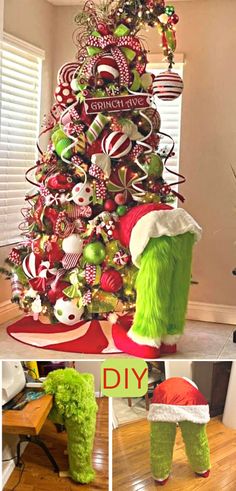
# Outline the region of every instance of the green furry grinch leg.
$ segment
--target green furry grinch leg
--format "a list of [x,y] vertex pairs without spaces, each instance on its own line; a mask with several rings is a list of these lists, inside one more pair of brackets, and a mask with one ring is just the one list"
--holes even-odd
[[206,470],[210,469],[210,455],[206,430],[206,424],[196,424],[192,422],[188,421],[183,421],[179,423],[185,445],[186,453],[188,457],[189,462],[193,470],[197,473],[201,473]]
[[192,250],[194,241],[194,235],[188,231],[187,233],[173,237],[165,236],[150,239],[142,255],[140,267],[136,282],[136,289],[137,293],[136,308],[133,325],[128,335],[136,342],[142,342],[159,346],[166,336],[183,334],[191,275]]
[[[176,432],[176,423],[158,421],[151,423],[151,468],[154,479],[159,480],[164,480],[169,476],[171,469]],[[181,429],[182,435],[185,445],[186,453],[190,464],[194,472],[201,473],[210,469],[210,458],[208,442],[205,424],[199,424],[188,421],[183,421],[178,424]]]
[[51,372],[44,383],[44,388],[45,392],[54,395],[54,405],[49,417],[56,423],[64,424],[67,431],[68,441],[69,470],[71,478],[76,482],[85,483],[91,482],[95,478],[95,473],[92,467],[92,456],[94,436],[95,435],[97,406],[95,398],[93,376],[90,374],[81,374],[75,370],[70,368],[66,368]]
[[166,479],[169,475],[171,470],[173,451],[175,441],[176,433],[176,423],[156,422],[151,424],[151,469],[154,479],[158,479],[162,480]]

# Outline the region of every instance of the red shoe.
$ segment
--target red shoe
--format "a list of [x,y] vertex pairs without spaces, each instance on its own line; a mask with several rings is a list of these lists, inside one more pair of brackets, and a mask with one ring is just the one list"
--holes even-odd
[[155,479],[155,483],[157,483],[159,485],[164,486],[167,482],[169,479],[169,475],[167,478],[163,480],[159,480]]
[[196,475],[200,477],[206,478],[209,477],[210,471],[211,470],[208,470],[202,473],[200,473],[196,472]]
[[177,349],[177,345],[176,344],[170,345],[162,343],[160,347],[160,354],[162,355],[176,353]]
[[120,350],[125,353],[138,357],[145,359],[156,359],[160,357],[160,349],[158,348],[146,345],[142,345],[135,342],[128,337],[128,332],[132,324],[132,317],[124,316],[117,319],[116,323],[113,324],[112,329],[112,334],[115,346]]

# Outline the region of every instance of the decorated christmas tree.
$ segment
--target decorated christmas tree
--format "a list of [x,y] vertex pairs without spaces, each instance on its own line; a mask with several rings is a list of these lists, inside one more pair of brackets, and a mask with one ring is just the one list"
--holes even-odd
[[[77,60],[62,66],[58,73],[58,84],[55,91],[55,102],[42,133],[50,132],[50,143],[44,153],[39,146],[40,158],[34,167],[26,171],[26,179],[33,184],[33,190],[26,197],[27,207],[24,211],[24,222],[20,228],[24,230],[23,242],[13,248],[7,261],[11,267],[13,298],[26,313],[33,316],[33,320],[68,326],[83,326],[88,322],[90,335],[79,349],[85,352],[98,352],[107,347],[103,332],[100,340],[95,321],[107,321],[113,324],[113,335],[116,346],[123,351],[139,356],[156,357],[162,352],[174,351],[176,341],[183,330],[191,270],[191,257],[193,241],[200,235],[200,228],[185,210],[172,208],[171,204],[179,195],[163,180],[163,169],[173,152],[172,138],[168,152],[163,152],[160,116],[158,112],[158,98],[169,101],[179,96],[183,88],[183,81],[173,70],[175,45],[175,26],[179,19],[173,6],[165,6],[164,0],[119,0],[103,3],[99,7],[90,2],[86,3],[83,10],[76,18],[77,28],[74,35],[78,48]],[[147,71],[147,52],[137,34],[145,24],[156,28],[161,36],[164,56],[167,62],[167,70],[156,77]]]

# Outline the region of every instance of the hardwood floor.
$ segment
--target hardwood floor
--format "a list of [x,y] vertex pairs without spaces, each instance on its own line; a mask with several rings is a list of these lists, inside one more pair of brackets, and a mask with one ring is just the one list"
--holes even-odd
[[[83,491],[108,490],[108,398],[97,399],[99,407],[93,456],[93,461],[96,472],[96,477],[94,481],[88,485],[83,485],[77,484],[68,478],[60,478],[54,473],[50,464],[42,450],[33,444],[29,444],[22,456],[25,466],[20,485],[16,489],[16,491],[74,491],[79,489],[83,489]],[[57,433],[53,424],[48,419],[40,432],[43,441],[45,442],[55,458],[61,470],[68,470],[67,456],[64,454],[67,440],[66,433]],[[20,470],[15,469],[12,474],[3,491],[11,491],[18,481]]]
[[[211,472],[210,477],[206,479],[195,477],[188,463],[185,455],[184,446],[179,429],[176,440],[171,478],[163,488],[166,491],[191,491],[195,490],[212,491],[236,491],[236,430],[232,430],[225,427],[221,422],[221,418],[217,417],[212,419],[208,425],[208,434],[211,453]],[[127,490],[134,491],[157,491],[157,489],[163,489],[159,485],[155,484],[150,472],[149,451],[149,423],[145,420],[122,426],[113,431],[113,491]]]

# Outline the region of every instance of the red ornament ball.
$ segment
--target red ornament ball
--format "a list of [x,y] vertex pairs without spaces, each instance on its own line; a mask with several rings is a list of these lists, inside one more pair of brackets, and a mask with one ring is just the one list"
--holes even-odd
[[118,292],[122,287],[123,286],[123,282],[121,274],[117,271],[111,268],[110,268],[102,274],[101,278],[100,285],[102,289],[103,290],[107,292],[114,293]]
[[119,205],[124,205],[126,202],[126,197],[124,193],[118,193],[117,195],[116,193],[115,200],[116,204]]
[[104,210],[108,212],[112,212],[115,211],[117,206],[115,202],[111,199],[107,199],[104,204]]
[[183,81],[178,73],[168,70],[161,73],[155,77],[152,88],[153,90],[153,96],[157,96],[160,99],[166,101],[171,101],[177,98],[182,94],[183,88]]
[[63,104],[69,105],[76,101],[76,98],[71,87],[70,83],[66,82],[63,82],[58,85],[55,91],[55,98],[58,103]]
[[111,54],[106,54],[100,58],[97,64],[97,72],[101,78],[107,81],[112,82],[119,77],[119,72],[117,64],[115,60]]
[[104,23],[103,22],[99,22],[97,25],[97,29],[102,36],[104,36],[110,34],[110,30],[108,26]]

